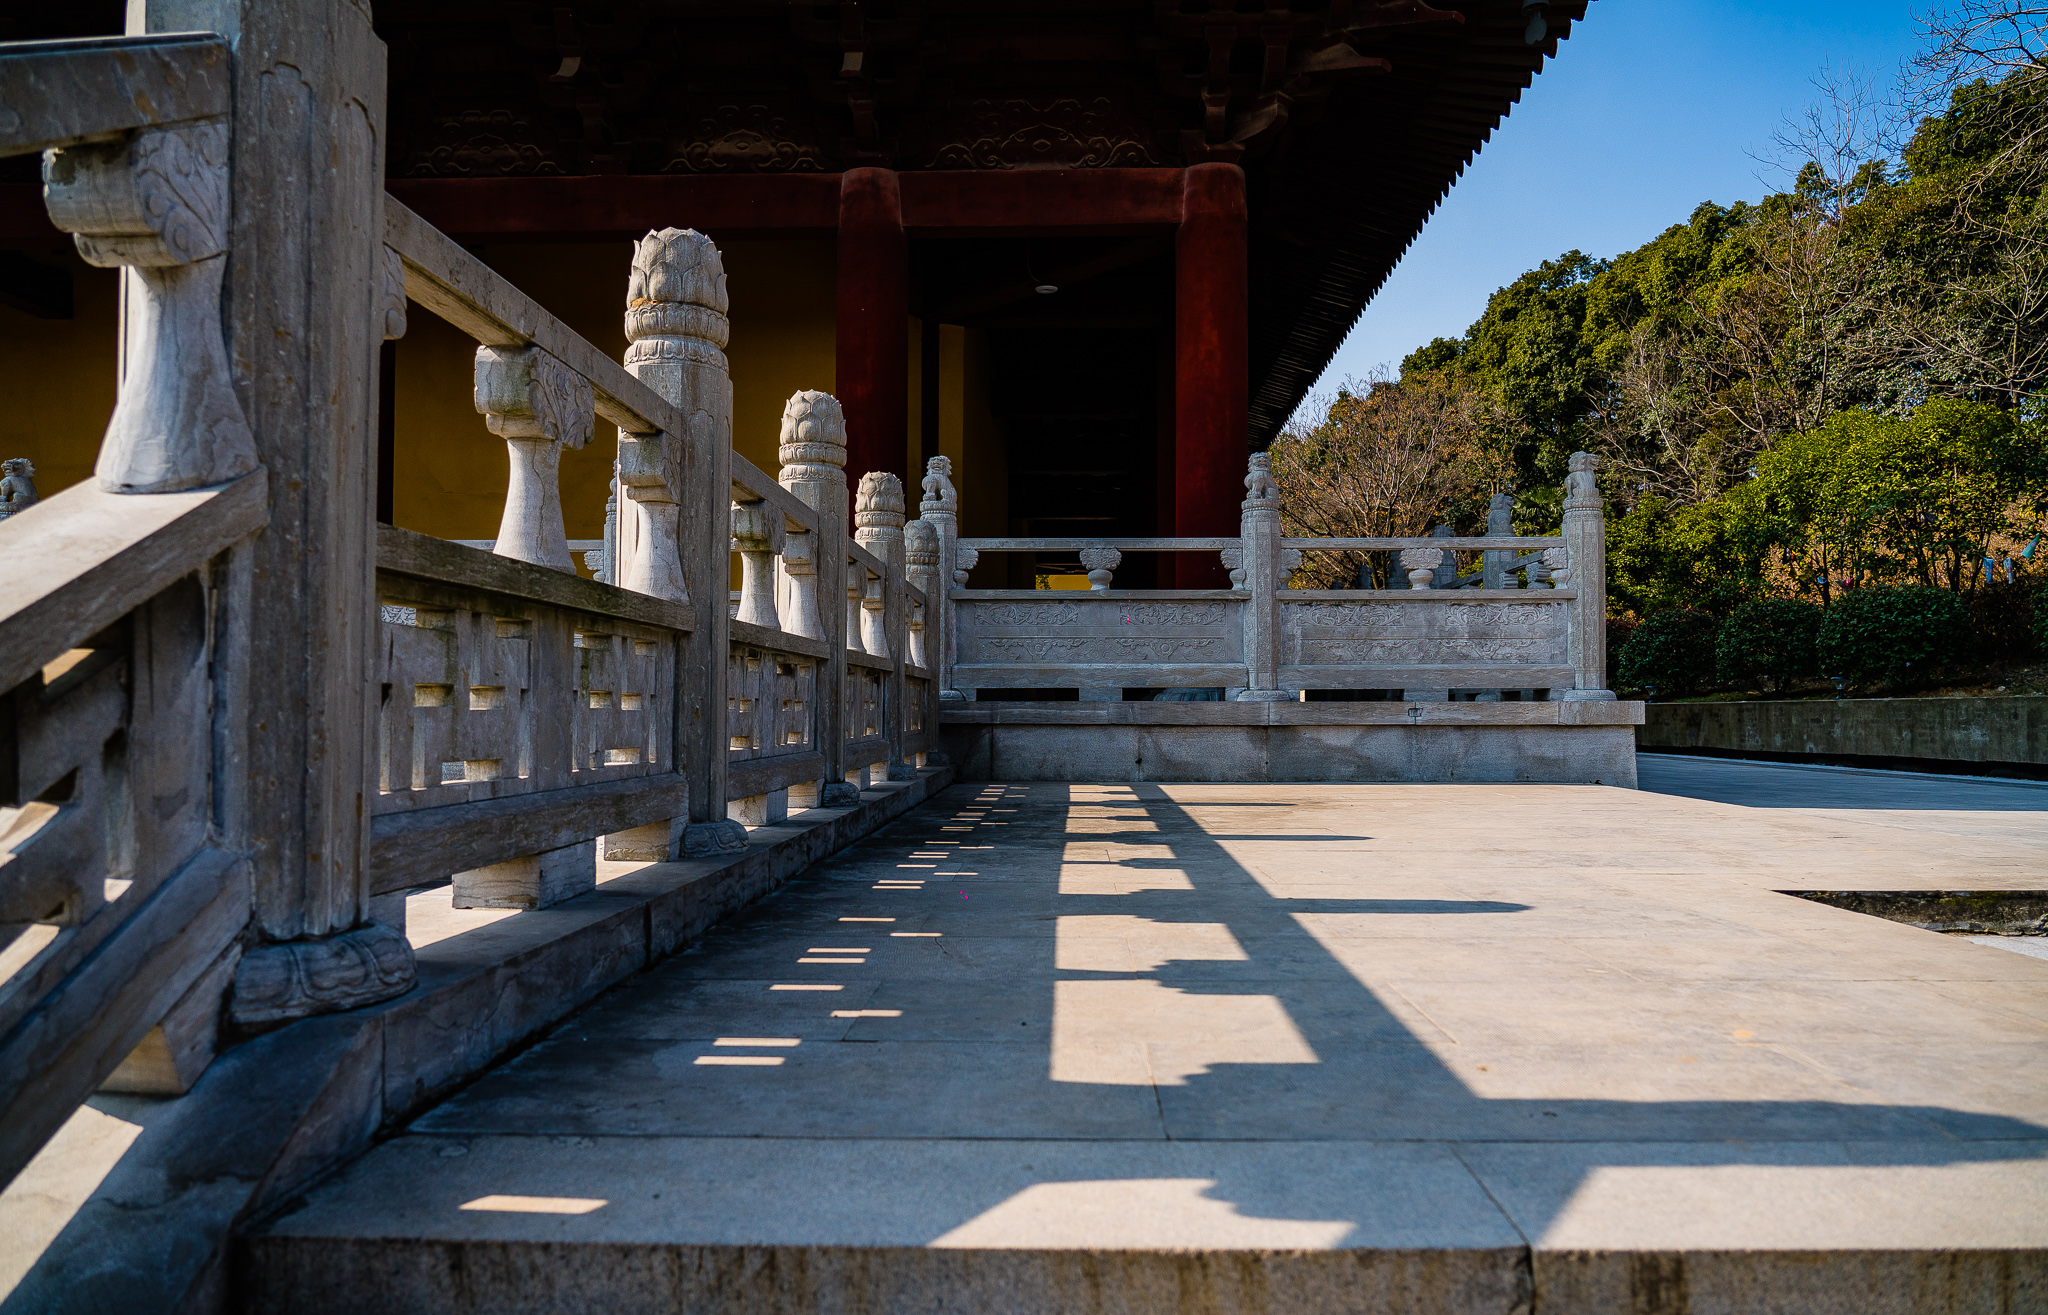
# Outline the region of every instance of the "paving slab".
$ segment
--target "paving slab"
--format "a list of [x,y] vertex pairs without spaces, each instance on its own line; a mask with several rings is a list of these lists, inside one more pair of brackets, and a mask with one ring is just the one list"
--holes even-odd
[[1812,769],[1759,782],[1717,766],[1657,791],[1662,763],[1645,758],[1643,791],[1574,786],[958,785],[667,962],[625,983],[338,1175],[249,1237],[251,1310],[819,1310],[1594,1312],[2048,1310],[2048,962],[1780,894],[1797,889],[2022,889],[2043,885],[2048,809],[1895,807],[1899,781],[1863,788],[1886,808],[1855,809],[1825,780],[1804,809],[1695,796],[1796,793]]

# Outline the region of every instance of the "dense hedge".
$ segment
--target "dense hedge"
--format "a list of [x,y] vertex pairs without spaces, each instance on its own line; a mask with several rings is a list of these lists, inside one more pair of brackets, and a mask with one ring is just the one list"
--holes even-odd
[[1712,681],[1715,674],[1717,620],[1705,612],[1689,609],[1673,609],[1652,613],[1636,628],[1622,648],[1616,675],[1622,688],[1650,690],[1661,697],[1689,693]]
[[1744,689],[1761,689],[1766,680],[1774,690],[1783,691],[1793,682],[1819,674],[1817,648],[1824,612],[1817,604],[1795,599],[1766,599],[1741,604],[1721,623],[1715,644],[1716,671],[1720,681]]
[[2009,583],[2001,581],[1973,590],[1965,599],[1970,629],[1974,638],[1973,660],[1986,663],[2026,661],[2040,648],[2036,631],[2041,622],[2039,599],[2042,587],[2036,583],[2022,579]]
[[1851,591],[1830,606],[1821,625],[1818,649],[1824,675],[1847,678],[1859,684],[1878,682],[1901,684],[1919,680],[1936,669],[1965,657],[1971,644],[1966,607],[1957,594],[1924,585],[1893,588],[1870,587]]

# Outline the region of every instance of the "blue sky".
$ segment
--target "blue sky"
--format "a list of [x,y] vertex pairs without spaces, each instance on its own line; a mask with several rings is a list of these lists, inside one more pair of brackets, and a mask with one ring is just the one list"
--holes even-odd
[[1604,257],[1635,247],[1686,218],[1699,202],[1760,198],[1778,182],[1754,156],[1771,154],[1773,134],[1817,97],[1811,81],[1824,64],[1879,76],[1888,89],[1900,63],[1918,46],[1913,16],[1931,0],[1598,0],[1454,188],[1327,368],[1317,390],[1399,359],[1435,336],[1458,336],[1480,315],[1491,292],[1546,259],[1575,248]]

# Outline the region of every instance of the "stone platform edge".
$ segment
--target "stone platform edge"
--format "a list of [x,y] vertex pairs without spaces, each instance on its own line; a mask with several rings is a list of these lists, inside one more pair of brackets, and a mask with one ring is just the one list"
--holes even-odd
[[519,914],[419,949],[419,986],[386,1004],[297,1022],[227,1049],[184,1098],[132,1103],[144,1132],[0,1307],[0,1315],[119,1311],[217,1313],[233,1309],[228,1259],[236,1230],[368,1147],[386,1129],[475,1076],[629,975],[683,948],[719,920],[774,891],[803,869],[879,829],[954,782],[955,769],[949,765],[919,769],[914,780],[871,785],[852,809],[812,809],[781,824],[749,831],[747,852],[722,858],[647,864],[552,908]]
[[1037,702],[1005,701],[946,705],[941,712],[941,725],[1116,725],[1248,727],[1410,726],[1429,727],[1640,726],[1645,720],[1645,703],[1638,701],[1427,702],[1304,703],[1300,702]]
[[1632,789],[1637,786],[1635,729],[1643,715],[1643,703],[1633,701],[1454,703],[1005,703],[950,707],[942,713],[942,738],[962,780],[1262,783],[1505,783],[1606,785]]

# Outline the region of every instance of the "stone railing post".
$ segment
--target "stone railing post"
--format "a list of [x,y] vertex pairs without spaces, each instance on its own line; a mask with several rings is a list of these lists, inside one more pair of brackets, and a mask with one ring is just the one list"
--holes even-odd
[[920,519],[932,526],[936,537],[937,560],[935,586],[926,592],[928,599],[925,618],[927,652],[938,699],[944,702],[963,701],[963,693],[954,688],[955,642],[954,610],[949,592],[964,582],[958,538],[958,492],[952,480],[950,460],[942,455],[929,459],[921,486]]
[[1593,454],[1578,451],[1570,456],[1563,515],[1563,529],[1569,565],[1569,580],[1577,595],[1569,604],[1569,655],[1575,671],[1575,688],[1563,696],[1566,701],[1612,701],[1615,696],[1606,687],[1604,505],[1596,482],[1597,461]]
[[474,403],[492,433],[508,440],[509,480],[495,554],[573,574],[575,567],[567,546],[558,480],[561,448],[579,449],[589,437],[595,419],[593,389],[588,381],[540,347],[516,349],[479,346],[475,359]]
[[[676,754],[689,780],[689,813],[680,844],[692,856],[741,851],[745,846],[745,827],[727,818],[729,609],[726,605],[731,552],[730,479],[732,388],[723,348],[728,338],[726,277],[716,245],[695,230],[667,228],[643,236],[634,250],[625,317],[627,370],[683,412],[686,434],[620,434],[618,478],[621,486],[615,577],[622,587],[680,602],[697,599],[695,627],[684,642],[677,662]],[[658,838],[658,824],[632,832]]]
[[938,527],[929,520],[921,518],[905,525],[905,557],[907,582],[924,596],[925,602],[912,607],[907,627],[910,640],[909,659],[936,678],[938,670],[934,657],[934,639],[938,631],[932,620],[942,608],[939,568],[941,557]]
[[1268,453],[1250,454],[1245,482],[1247,496],[1241,505],[1242,568],[1252,597],[1244,603],[1243,644],[1250,685],[1236,697],[1241,701],[1283,701],[1289,696],[1278,688],[1279,607],[1277,595],[1283,572],[1278,488],[1271,474]]
[[887,779],[914,780],[915,770],[903,755],[904,703],[907,691],[903,668],[908,658],[906,639],[909,616],[906,594],[901,586],[907,579],[906,532],[906,495],[901,481],[893,473],[872,471],[863,475],[855,501],[856,540],[885,564],[883,579],[872,582],[863,607],[869,618],[869,651],[892,660],[884,713],[884,732],[889,741]]
[[[1487,550],[1482,557],[1482,587],[1487,589],[1518,588],[1507,567],[1518,556],[1513,550]],[[1507,537],[1512,535],[1513,498],[1504,492],[1493,496],[1490,502],[1486,531],[1487,537]]]
[[95,469],[101,489],[134,494],[218,485],[262,466],[268,473],[268,526],[234,552],[230,578],[255,581],[253,603],[214,662],[230,673],[222,771],[190,788],[215,791],[220,845],[247,855],[254,916],[232,987],[230,1017],[259,1025],[372,1003],[410,990],[416,974],[404,934],[371,921],[367,863],[376,699],[368,678],[376,641],[374,437],[387,265],[381,248],[387,63],[366,6],[304,0],[130,0],[128,32],[211,30],[230,35],[233,118],[147,129],[119,142],[68,147],[46,157],[46,202],[56,226],[74,233],[86,261],[125,267],[119,397]]
[[[816,632],[812,637],[825,641],[828,655],[821,664],[815,698],[819,747],[826,761],[823,782],[816,792],[819,807],[848,807],[858,803],[858,790],[844,781],[846,657],[845,610],[836,596],[844,587],[849,506],[845,477],[846,443],[844,419],[837,400],[823,391],[807,390],[794,394],[786,404],[781,423],[778,482],[817,513],[817,528],[808,564]],[[784,565],[791,597],[805,590],[803,564],[793,564],[786,541]],[[793,789],[793,798],[812,793]]]
[[868,651],[865,641],[866,624],[863,607],[866,594],[866,567],[849,559],[844,566],[845,616],[844,647],[850,651],[864,653]]
[[785,535],[779,560],[777,600],[783,627],[788,633],[815,639],[825,639],[818,611],[816,562],[816,535],[810,532],[787,531]]

